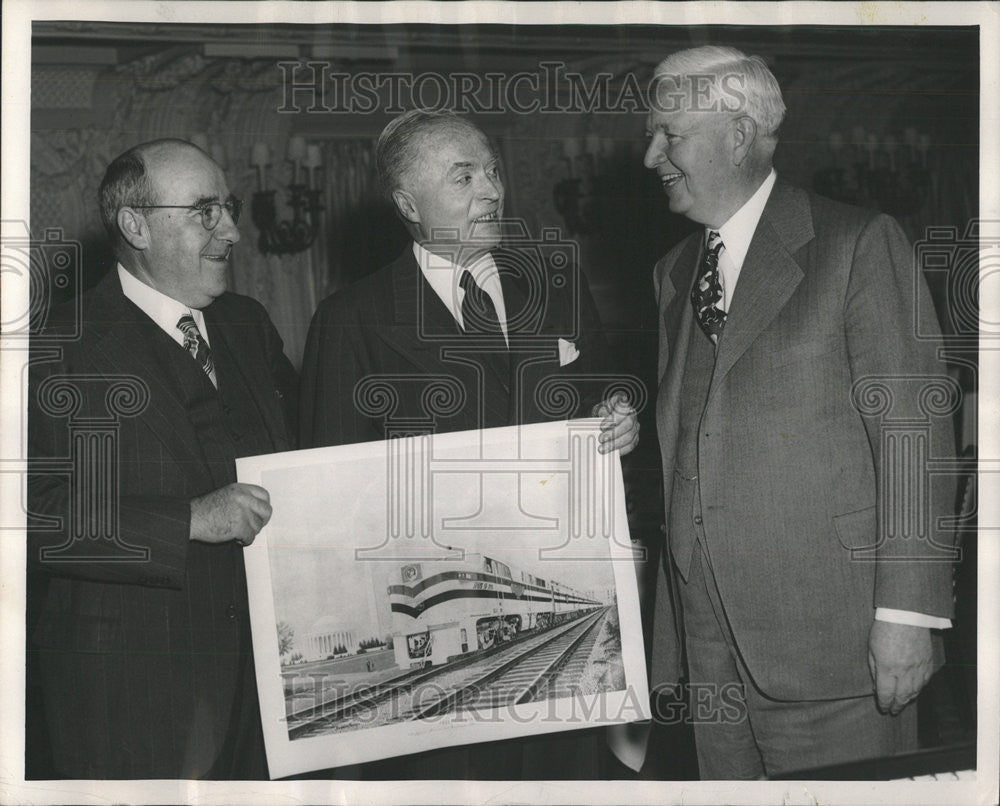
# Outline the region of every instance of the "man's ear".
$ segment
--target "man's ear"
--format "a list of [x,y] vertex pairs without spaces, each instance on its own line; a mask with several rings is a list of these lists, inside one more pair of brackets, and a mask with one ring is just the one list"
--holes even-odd
[[413,224],[420,224],[420,215],[414,197],[408,191],[401,189],[397,189],[392,192],[392,197],[398,212],[404,220]]
[[733,155],[734,164],[738,166],[744,162],[752,151],[757,138],[757,123],[748,116],[742,116],[733,121],[734,150]]
[[131,207],[124,207],[119,209],[116,220],[120,232],[124,240],[133,248],[140,251],[144,251],[150,246],[149,229],[145,217]]

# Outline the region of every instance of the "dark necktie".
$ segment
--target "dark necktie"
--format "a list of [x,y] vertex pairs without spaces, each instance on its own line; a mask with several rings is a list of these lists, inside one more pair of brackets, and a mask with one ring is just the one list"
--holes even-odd
[[463,270],[459,280],[460,286],[464,292],[461,310],[464,331],[469,334],[477,334],[498,337],[502,342],[504,338],[497,311],[490,296],[477,284],[468,270]]
[[213,384],[217,386],[215,375],[214,364],[209,346],[202,336],[191,314],[183,314],[177,322],[177,328],[182,332],[184,339],[184,346],[201,367]]
[[719,272],[719,256],[724,246],[720,234],[715,231],[709,231],[707,245],[696,282],[692,290],[691,298],[697,320],[702,329],[716,344],[725,326],[727,313],[720,307],[723,297],[723,292]]

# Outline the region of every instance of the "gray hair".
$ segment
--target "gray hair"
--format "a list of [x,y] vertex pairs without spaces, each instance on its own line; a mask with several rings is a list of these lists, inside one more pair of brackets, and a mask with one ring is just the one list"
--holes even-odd
[[[714,108],[720,111],[741,111],[754,120],[765,137],[775,140],[786,110],[779,84],[761,57],[749,56],[734,48],[721,46],[705,46],[675,52],[662,61],[654,70],[654,85],[668,79],[676,86],[677,94],[692,101],[697,108],[703,98],[704,109]],[[650,102],[655,105],[660,103],[654,91]]]
[[118,211],[122,208],[154,204],[153,191],[143,156],[149,144],[145,143],[136,146],[119,155],[108,166],[99,188],[98,195],[101,219],[111,241],[116,250],[121,244],[121,236],[117,222]]
[[376,145],[375,156],[376,168],[380,190],[391,201],[393,192],[402,186],[408,174],[416,164],[422,142],[432,130],[452,126],[466,127],[478,131],[477,127],[465,118],[450,110],[434,110],[414,109],[400,115],[389,122],[380,134]]

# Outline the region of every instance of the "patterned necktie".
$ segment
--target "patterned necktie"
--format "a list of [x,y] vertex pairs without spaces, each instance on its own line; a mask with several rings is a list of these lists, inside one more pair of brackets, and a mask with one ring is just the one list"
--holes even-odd
[[491,298],[476,282],[468,270],[463,270],[459,280],[460,287],[465,291],[461,307],[461,312],[465,333],[498,336],[503,340],[503,334],[496,308]]
[[215,375],[214,364],[209,346],[202,336],[192,315],[188,313],[181,316],[177,323],[177,328],[182,332],[184,339],[184,346],[201,367],[213,384],[217,386]]
[[706,334],[716,343],[724,328],[727,314],[720,306],[723,298],[723,293],[719,271],[719,256],[724,246],[720,234],[715,231],[709,231],[707,244],[697,280],[692,290],[691,298],[698,323]]

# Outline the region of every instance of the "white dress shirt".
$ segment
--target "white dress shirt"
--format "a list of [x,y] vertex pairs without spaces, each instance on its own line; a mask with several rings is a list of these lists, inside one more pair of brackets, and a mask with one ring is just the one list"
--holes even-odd
[[[768,176],[749,200],[726,222],[718,230],[724,246],[719,256],[719,271],[723,294],[721,306],[724,311],[729,310],[748,249],[776,180],[776,173],[773,167]],[[944,629],[953,626],[949,619],[914,612],[878,607],[875,614],[877,620],[930,628]],[[705,235],[706,243],[710,229],[706,229]]]
[[751,241],[776,180],[776,172],[772,169],[768,176],[750,199],[724,224],[718,230],[724,246],[719,256],[719,272],[723,295],[720,307],[725,311],[729,310],[742,267]]
[[458,324],[464,331],[464,324],[461,310],[465,292],[459,283],[462,272],[467,269],[477,284],[490,298],[494,305],[505,340],[509,344],[505,307],[499,273],[492,255],[488,252],[468,267],[457,266],[445,257],[431,252],[418,243],[413,242],[413,253],[423,276]]
[[[199,309],[193,309],[153,288],[136,277],[118,263],[117,269],[124,296],[138,307],[178,344],[186,349],[184,342],[184,334],[177,326],[179,319],[186,314],[192,316],[203,339],[210,347],[210,338],[203,312]],[[213,384],[218,386],[214,370],[210,376]]]
[[124,295],[147,315],[168,335],[180,345],[184,347],[184,335],[177,325],[180,318],[186,314],[192,316],[204,340],[210,345],[210,339],[203,313],[200,309],[193,309],[174,299],[165,295],[142,281],[126,270],[119,264],[117,268],[119,277]]

